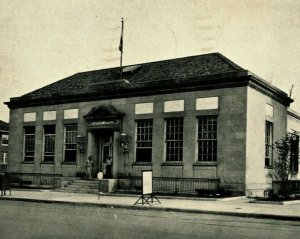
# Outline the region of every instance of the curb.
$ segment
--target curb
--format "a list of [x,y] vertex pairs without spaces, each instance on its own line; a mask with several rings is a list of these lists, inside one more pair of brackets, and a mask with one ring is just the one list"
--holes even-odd
[[300,216],[279,215],[275,215],[258,213],[254,213],[232,212],[216,211],[196,209],[177,208],[167,207],[162,208],[160,207],[144,206],[140,205],[136,206],[132,205],[112,204],[104,203],[92,203],[80,202],[60,201],[41,199],[17,198],[10,198],[0,197],[0,200],[15,201],[32,202],[36,203],[59,204],[76,205],[93,207],[114,208],[120,208],[134,210],[144,210],[161,211],[176,212],[205,214],[216,215],[232,216],[249,218],[270,219],[279,220],[300,221]]
[[278,205],[285,205],[300,204],[300,200],[283,201],[268,201],[252,200],[254,201],[249,201],[249,203],[265,204]]
[[[188,196],[179,196],[167,195],[163,195],[157,194],[158,197],[162,199],[172,199],[183,200],[202,201],[232,201],[240,199],[246,199],[246,196],[227,197],[223,198],[204,197]],[[115,196],[120,197],[135,197],[135,198],[140,196],[140,194],[117,193],[106,193],[101,192],[100,195],[102,196],[115,197]],[[63,191],[57,191],[50,189],[24,189],[18,188],[20,189],[15,189],[13,190],[20,191],[26,191],[43,192],[47,191],[59,193],[63,192],[64,193]],[[92,194],[88,193],[88,194],[93,195],[98,195],[100,194],[93,193]],[[67,192],[65,193],[69,193],[71,192]],[[85,194],[87,193],[83,193],[81,194]]]

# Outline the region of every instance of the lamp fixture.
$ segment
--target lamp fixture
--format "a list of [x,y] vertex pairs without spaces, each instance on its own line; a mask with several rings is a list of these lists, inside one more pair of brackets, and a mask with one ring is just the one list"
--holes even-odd
[[127,153],[129,153],[128,141],[128,137],[126,133],[124,132],[123,131],[120,135],[121,148],[122,148],[124,154]]

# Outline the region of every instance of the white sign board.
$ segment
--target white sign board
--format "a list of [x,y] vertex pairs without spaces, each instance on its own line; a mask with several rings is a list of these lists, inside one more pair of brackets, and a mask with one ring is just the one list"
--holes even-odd
[[184,111],[184,100],[174,100],[172,101],[165,101],[164,104],[164,112],[177,112]]
[[97,175],[98,180],[104,179],[103,178],[103,173],[101,172],[100,171]]
[[144,114],[153,113],[153,103],[138,103],[140,104],[135,104],[135,114]]
[[27,122],[36,121],[36,113],[34,112],[32,113],[24,113],[24,122]]
[[196,101],[196,110],[205,110],[214,109],[218,109],[218,97],[209,97],[205,98],[197,98]]
[[46,111],[44,112],[43,113],[43,120],[56,120],[56,111]]
[[274,107],[272,105],[268,104],[266,104],[266,115],[270,117],[274,117]]
[[64,119],[74,119],[78,118],[78,109],[68,109],[64,110]]
[[152,194],[152,171],[142,171],[142,180],[143,186],[142,184],[143,195],[148,194]]

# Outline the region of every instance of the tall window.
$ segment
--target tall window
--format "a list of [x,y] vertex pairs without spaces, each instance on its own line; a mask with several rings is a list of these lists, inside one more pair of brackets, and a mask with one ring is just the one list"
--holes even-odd
[[273,163],[273,123],[266,121],[265,130],[265,166],[268,167],[272,167]]
[[203,116],[198,118],[198,161],[201,162],[216,162],[217,160],[217,116]]
[[24,161],[28,162],[32,161],[33,163],[34,159],[35,141],[35,126],[27,126],[25,127],[24,128]]
[[68,124],[70,125],[65,125],[65,156],[64,161],[67,162],[76,162],[77,146],[76,140],[77,132],[77,124]]
[[183,157],[183,118],[170,118],[166,119],[166,161],[182,161]]
[[138,120],[136,124],[137,129],[136,130],[136,162],[151,162],[152,156],[152,137],[153,121],[151,120]]
[[45,125],[44,128],[44,161],[47,162],[54,162],[55,144],[55,125]]

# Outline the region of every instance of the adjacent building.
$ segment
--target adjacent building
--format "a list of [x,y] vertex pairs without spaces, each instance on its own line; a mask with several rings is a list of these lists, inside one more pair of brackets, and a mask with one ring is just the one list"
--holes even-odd
[[6,171],[7,161],[8,146],[9,136],[9,124],[1,120],[0,121],[0,172],[4,172]]
[[287,116],[287,131],[291,133],[295,133],[293,132],[299,133],[300,131],[300,114],[294,110],[288,109]]
[[269,172],[272,168],[275,153],[272,144],[287,133],[287,122],[288,108],[293,100],[284,92],[234,63],[219,53],[208,54],[141,64],[123,67],[121,75],[119,67],[78,73],[20,97],[12,98],[6,103],[10,109],[10,142],[8,171],[13,172],[32,173],[57,173],[63,176],[74,176],[85,172],[87,158],[91,156],[95,162],[94,175],[101,170],[105,177],[113,179],[131,175],[141,175],[141,170],[153,169],[153,175],[157,177],[186,178],[219,178],[222,186],[228,189],[241,192],[249,196],[262,195],[264,190],[271,187]]
[[[288,109],[287,116],[287,131],[292,134],[297,135],[297,139],[299,142],[300,130],[300,114],[294,110]],[[295,179],[299,180],[300,178],[300,174],[298,173],[299,167],[299,162],[298,164],[298,168],[297,165],[293,166],[293,168],[296,168],[296,174],[292,173],[292,179]],[[299,149],[300,145],[298,143],[298,150],[296,150],[296,157],[299,157]],[[293,171],[295,170],[290,170]]]

